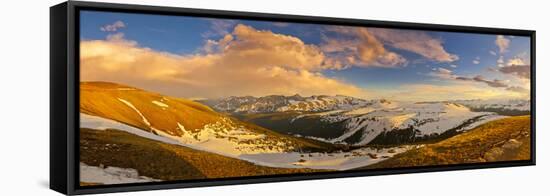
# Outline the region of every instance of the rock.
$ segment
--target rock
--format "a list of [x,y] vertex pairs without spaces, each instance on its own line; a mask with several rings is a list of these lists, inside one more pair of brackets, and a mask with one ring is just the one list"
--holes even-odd
[[502,148],[507,149],[515,149],[520,147],[522,143],[518,141],[515,139],[511,139],[509,140],[502,145]]
[[368,153],[367,155],[372,159],[378,159],[378,158],[376,154]]

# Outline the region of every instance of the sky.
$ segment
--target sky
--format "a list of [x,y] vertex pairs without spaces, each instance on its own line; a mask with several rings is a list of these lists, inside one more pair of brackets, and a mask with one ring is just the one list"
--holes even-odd
[[320,95],[344,95],[370,99],[387,99],[409,101],[437,101],[463,99],[528,99],[530,75],[530,37],[503,35],[407,30],[263,21],[237,20],[176,16],[87,11],[82,11],[80,15],[80,61],[82,81],[104,81],[124,84],[168,95],[193,99],[251,95],[255,96],[299,94],[303,96]]

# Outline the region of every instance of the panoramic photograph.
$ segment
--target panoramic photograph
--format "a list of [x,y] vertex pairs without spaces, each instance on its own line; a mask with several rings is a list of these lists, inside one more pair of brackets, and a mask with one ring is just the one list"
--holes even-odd
[[526,160],[531,160],[531,89],[531,41],[529,37],[505,35],[297,23],[91,11],[80,11],[80,89],[79,174],[81,186],[215,179],[279,175],[298,175],[344,171],[358,171]]

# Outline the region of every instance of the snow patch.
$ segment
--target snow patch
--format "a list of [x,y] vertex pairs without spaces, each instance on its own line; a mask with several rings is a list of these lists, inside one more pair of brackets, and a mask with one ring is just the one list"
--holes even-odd
[[177,124],[179,129],[183,132],[186,132],[186,130],[184,126],[178,122]]
[[374,108],[368,107],[362,107],[364,108],[355,109],[345,113],[343,114],[347,115],[357,115],[366,114],[375,110]]
[[125,104],[131,108],[138,113],[141,117],[144,123],[148,125],[149,126],[151,126],[151,124],[139,110],[130,102],[126,100],[119,98],[117,98],[117,99]]
[[479,118],[481,119],[457,131],[464,131],[473,129],[488,122],[505,118],[509,117],[508,116],[494,115],[489,115]]
[[155,182],[162,181],[160,180],[144,176],[140,176],[136,169],[129,168],[125,168],[113,167],[109,166],[105,168],[98,167],[86,165],[86,164],[80,161],[80,182],[94,183],[107,184],[117,184],[134,183]]
[[285,168],[304,168],[319,169],[342,170],[347,170],[355,168],[362,167],[377,163],[392,157],[395,155],[417,147],[418,146],[403,146],[401,147],[396,147],[380,149],[370,148],[368,147],[355,150],[348,152],[322,153],[302,153],[298,152],[276,153],[248,154],[241,155],[240,157],[248,159],[255,163],[272,167]]
[[181,143],[175,140],[154,134],[144,130],[128,125],[112,120],[82,113],[80,113],[80,127],[83,128],[95,129],[100,130],[115,129],[123,131],[132,134],[149,139],[158,141],[170,144],[181,145]]
[[162,108],[163,109],[170,107],[168,105],[164,103],[159,101],[153,100],[152,103]]
[[124,91],[130,91],[135,90],[137,89],[131,88],[118,88],[115,90]]

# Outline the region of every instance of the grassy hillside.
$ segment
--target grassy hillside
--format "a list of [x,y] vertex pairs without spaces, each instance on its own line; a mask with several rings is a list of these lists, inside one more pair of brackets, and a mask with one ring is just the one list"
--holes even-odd
[[[331,144],[297,138],[276,132],[243,122],[225,115],[216,112],[207,106],[200,103],[185,99],[167,96],[119,84],[104,82],[80,82],[80,112],[113,120],[147,131],[154,133],[157,131],[161,131],[173,136],[182,136],[184,131],[193,132],[199,132],[205,125],[220,121],[223,118],[231,118],[233,123],[237,125],[246,127],[255,132],[267,135],[267,140],[278,141],[288,141],[293,147],[301,149],[324,150],[331,148]],[[184,126],[186,130],[182,130],[178,123]]]
[[[183,132],[176,127],[178,122],[185,126],[189,130],[193,130],[201,128],[206,124],[216,121],[220,116],[208,107],[198,103],[188,100],[165,96],[131,87],[113,83],[101,82],[80,82],[80,111],[84,113],[96,116],[104,117],[121,122],[146,130],[150,130],[150,126],[146,124],[138,113],[122,101],[121,99],[129,102],[140,111],[145,118],[149,121],[151,125],[157,129],[175,136],[181,136]],[[163,103],[169,107],[161,107],[153,103],[154,101]]]
[[[280,174],[318,172],[324,170],[275,168],[260,166],[244,161],[215,154],[176,145],[163,143],[113,129],[103,130],[82,129],[80,131],[80,161],[92,166],[98,166],[100,165],[127,168],[133,168],[139,171],[139,175],[151,177],[156,179],[167,180],[177,180],[196,179],[217,178]],[[93,185],[94,183],[81,182],[81,185]]]
[[511,117],[490,122],[480,126],[472,130],[433,144],[428,144],[423,147],[399,154],[387,160],[360,169],[404,167],[453,164],[515,160],[526,160],[530,159],[530,116],[519,116],[517,117]]

